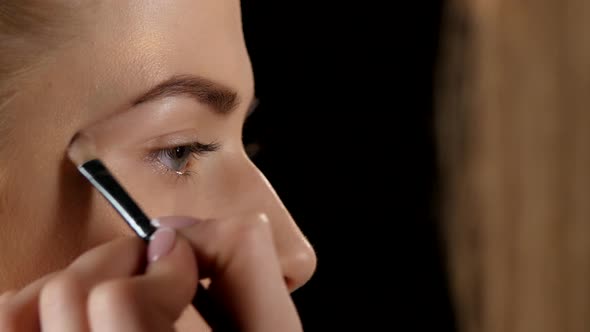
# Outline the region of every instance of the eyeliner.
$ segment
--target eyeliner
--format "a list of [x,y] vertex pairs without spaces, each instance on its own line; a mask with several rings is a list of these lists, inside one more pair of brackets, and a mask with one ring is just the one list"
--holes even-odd
[[[115,178],[100,159],[94,157],[94,146],[86,135],[75,135],[67,151],[70,158],[76,164],[79,171],[102,195],[119,214],[135,233],[144,241],[149,242],[150,238],[157,228],[151,224],[151,220],[147,216]],[[236,331],[227,315],[222,314],[221,306],[212,298],[208,290],[199,282],[192,304],[207,323],[215,332],[225,332]]]

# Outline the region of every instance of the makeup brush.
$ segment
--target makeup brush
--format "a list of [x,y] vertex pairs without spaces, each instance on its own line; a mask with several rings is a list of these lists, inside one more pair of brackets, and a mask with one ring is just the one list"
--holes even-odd
[[[150,220],[116,179],[97,156],[96,148],[92,138],[84,134],[78,133],[72,139],[67,151],[69,159],[75,164],[82,175],[87,178],[92,185],[97,189],[116,210],[139,237],[149,243],[151,235],[158,229],[151,224]],[[199,282],[197,291],[192,303],[200,314],[214,331],[220,331],[227,332],[236,330],[231,327],[228,317],[224,317],[221,313],[222,312],[217,304],[211,297],[206,288]]]

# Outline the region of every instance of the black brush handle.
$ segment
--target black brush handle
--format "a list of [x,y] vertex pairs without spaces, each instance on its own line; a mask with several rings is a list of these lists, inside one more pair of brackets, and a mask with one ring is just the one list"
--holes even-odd
[[[79,166],[78,169],[107,200],[115,209],[138,236],[148,243],[151,235],[158,229],[152,225],[150,220],[125,190],[101,161],[97,159],[93,159]],[[199,282],[195,296],[191,303],[204,319],[214,332],[230,332],[237,331],[220,306],[211,296],[209,291]]]

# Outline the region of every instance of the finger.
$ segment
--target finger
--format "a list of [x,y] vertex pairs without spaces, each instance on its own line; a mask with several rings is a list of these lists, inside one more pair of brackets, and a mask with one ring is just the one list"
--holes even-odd
[[17,291],[15,290],[9,290],[0,294],[0,305],[1,305],[6,302],[13,297],[13,296],[17,294]]
[[57,273],[53,272],[34,281],[19,291],[15,290],[11,291],[5,296],[0,305],[0,331],[36,331],[40,330],[40,323],[38,317],[38,301],[40,291],[47,281],[51,279]]
[[[179,230],[190,242],[195,253],[201,277],[210,276],[212,280],[209,289],[213,296],[224,306],[235,322],[237,329],[241,331],[302,331],[301,324],[286,284],[283,278],[268,219],[263,213],[232,219],[207,221]],[[158,218],[159,223],[164,226],[178,222],[178,217]]]
[[155,233],[148,250],[148,256],[159,258],[148,266],[145,274],[131,278],[116,280],[103,284],[92,290],[88,305],[90,316],[90,325],[92,330],[109,331],[173,331],[174,324],[189,304],[196,290],[198,278],[195,258],[191,247],[186,240],[176,236],[173,229],[160,229]]
[[58,331],[66,332],[70,331],[77,332],[88,331],[88,321],[86,309],[87,295],[94,286],[109,279],[118,278],[134,275],[141,270],[144,257],[145,245],[138,238],[122,238],[102,245],[83,254],[77,259],[65,270],[47,282],[41,291],[39,298],[39,314],[43,331],[51,332]]

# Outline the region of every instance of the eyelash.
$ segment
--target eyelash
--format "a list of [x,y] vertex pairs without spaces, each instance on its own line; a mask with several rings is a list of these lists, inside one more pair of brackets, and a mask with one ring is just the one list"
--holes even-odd
[[[168,174],[178,179],[181,178],[187,178],[194,174],[194,172],[188,169],[181,172],[173,169],[163,163],[160,159],[164,156],[168,158],[174,158],[177,149],[182,148],[187,149],[188,154],[187,159],[192,157],[196,159],[209,153],[217,151],[220,149],[220,145],[216,142],[208,143],[192,142],[186,144],[173,146],[168,148],[163,148],[152,151],[148,156],[149,161],[158,163],[159,168]],[[185,166],[190,162],[190,159]]]

